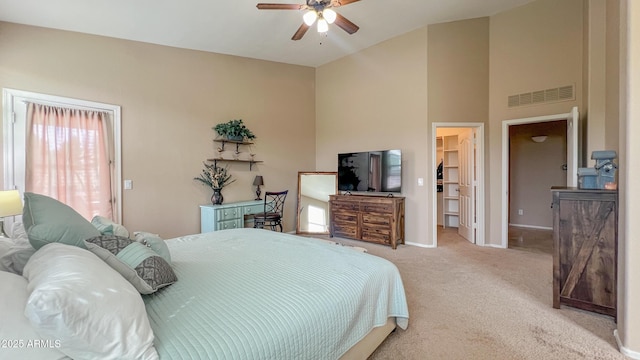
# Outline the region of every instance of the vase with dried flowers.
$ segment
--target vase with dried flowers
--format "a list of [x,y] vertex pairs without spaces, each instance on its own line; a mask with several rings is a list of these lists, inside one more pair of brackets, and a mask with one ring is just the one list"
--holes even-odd
[[203,163],[205,168],[204,168],[199,176],[193,179],[211,188],[214,192],[211,198],[212,204],[217,205],[222,204],[223,200],[223,197],[221,193],[222,188],[234,182],[236,179],[231,179],[232,175],[228,173],[228,167],[217,167],[216,163],[212,164]]

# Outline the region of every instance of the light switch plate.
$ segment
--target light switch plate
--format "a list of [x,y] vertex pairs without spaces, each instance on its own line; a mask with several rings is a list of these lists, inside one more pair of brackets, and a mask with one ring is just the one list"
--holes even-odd
[[124,189],[127,190],[131,190],[132,188],[132,180],[124,180]]

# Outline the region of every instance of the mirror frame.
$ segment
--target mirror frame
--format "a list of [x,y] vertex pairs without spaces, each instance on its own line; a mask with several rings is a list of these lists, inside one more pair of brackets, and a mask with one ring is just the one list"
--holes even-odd
[[296,234],[315,235],[329,235],[329,229],[325,232],[318,232],[300,231],[300,215],[302,210],[301,203],[301,190],[302,179],[304,175],[324,175],[336,178],[335,179],[335,187],[334,192],[326,195],[333,195],[338,194],[338,172],[312,171],[298,171],[298,184],[297,201],[296,224]]

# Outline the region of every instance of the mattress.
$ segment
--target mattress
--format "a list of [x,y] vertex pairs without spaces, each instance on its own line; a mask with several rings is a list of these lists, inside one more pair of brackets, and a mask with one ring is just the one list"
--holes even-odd
[[234,229],[181,237],[167,241],[178,281],[172,285],[144,298],[151,325],[155,335],[154,343],[162,359],[337,359],[375,327],[383,326],[389,317],[396,317],[398,327],[406,329],[408,322],[408,311],[401,277],[394,264],[384,259],[325,241],[259,229]]

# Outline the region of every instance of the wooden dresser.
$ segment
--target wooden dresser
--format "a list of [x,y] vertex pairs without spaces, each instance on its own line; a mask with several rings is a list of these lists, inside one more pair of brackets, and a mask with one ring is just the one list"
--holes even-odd
[[404,219],[405,197],[368,196],[360,195],[330,195],[330,235],[388,245],[395,249],[398,244],[404,244]]
[[559,308],[563,304],[589,311],[596,312],[616,317],[617,294],[617,245],[618,199],[617,190],[582,190],[575,188],[567,188],[553,187],[552,191],[553,201],[553,238],[554,242],[553,265],[553,308]]

